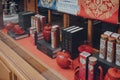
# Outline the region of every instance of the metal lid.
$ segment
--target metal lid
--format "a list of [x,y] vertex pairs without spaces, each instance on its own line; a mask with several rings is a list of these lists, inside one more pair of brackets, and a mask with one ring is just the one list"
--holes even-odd
[[115,40],[118,42],[116,43],[120,43],[120,39]]
[[117,40],[113,37],[108,37],[108,40],[110,41],[114,41]]
[[92,56],[90,57],[89,58],[89,62],[94,63],[97,61],[97,58],[93,56]]
[[101,36],[102,38],[107,39],[109,37],[105,34],[101,34]]

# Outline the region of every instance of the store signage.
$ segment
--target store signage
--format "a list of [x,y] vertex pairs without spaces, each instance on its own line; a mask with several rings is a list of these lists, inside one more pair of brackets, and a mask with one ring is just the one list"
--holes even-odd
[[112,23],[116,23],[114,24],[118,23],[118,19],[119,5],[119,0],[79,0],[79,6],[81,7],[79,12],[78,15],[79,16],[83,16],[83,17],[95,19],[104,21]]
[[75,5],[68,4],[64,3],[57,3],[57,10],[61,12],[68,13],[68,14],[77,15],[77,13],[80,9],[79,10],[79,6]]
[[56,0],[39,0],[38,5],[38,7],[42,7],[51,9],[56,10]]
[[68,3],[74,5],[78,5],[78,0],[58,0],[58,3]]
[[70,14],[75,15],[77,15],[77,12],[79,12],[80,8],[78,5],[78,0],[58,0],[56,4],[56,7],[58,11]]

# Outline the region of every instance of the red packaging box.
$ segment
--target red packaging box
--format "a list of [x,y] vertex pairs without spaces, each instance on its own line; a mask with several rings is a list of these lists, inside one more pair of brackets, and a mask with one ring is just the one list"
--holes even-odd
[[88,76],[88,58],[89,58],[91,54],[85,51],[82,52],[78,55],[80,56],[79,59],[80,65],[79,74],[80,80],[87,80]]

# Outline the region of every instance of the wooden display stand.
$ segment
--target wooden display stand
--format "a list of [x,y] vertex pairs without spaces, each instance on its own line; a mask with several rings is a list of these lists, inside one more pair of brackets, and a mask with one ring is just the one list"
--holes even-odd
[[[11,80],[12,72],[3,62],[4,61],[0,60],[0,80]],[[1,75],[1,73],[2,73],[2,74]]]
[[88,19],[88,33],[87,38],[88,36],[88,42],[91,43],[91,47],[92,45],[92,20]]
[[[0,60],[1,58],[3,62],[4,60],[5,62],[5,63],[10,69],[11,71],[12,69],[13,75],[15,75],[15,79],[11,79],[13,80],[34,80],[32,79],[37,80],[47,80],[45,79],[50,80],[67,80],[64,77],[54,70],[47,65],[41,60],[29,51],[25,49],[25,48],[21,46],[10,37],[6,34],[0,31],[0,40],[1,38],[0,43],[1,44],[0,51],[3,51],[5,52],[3,53],[0,52]],[[6,57],[3,56],[6,55]],[[7,63],[6,61],[8,61]],[[34,67],[34,71],[33,69]],[[17,79],[16,78],[17,75]]]
[[[0,71],[1,69],[0,73],[1,77],[0,75],[0,80],[28,80],[26,79],[31,80],[31,79],[38,80],[47,80],[42,76],[29,64],[24,60],[9,47],[3,42],[0,40],[1,47],[0,48],[0,60],[1,58],[0,63],[1,67],[0,65]],[[2,72],[3,70],[3,74]]]
[[48,23],[51,23],[51,17],[52,19],[51,15],[51,11],[49,10],[48,10]]
[[24,0],[24,11],[30,11],[38,13],[38,6],[37,8],[38,1],[36,0]]
[[63,16],[63,24],[64,28],[69,27],[69,23],[70,25],[69,20],[69,15],[64,13]]

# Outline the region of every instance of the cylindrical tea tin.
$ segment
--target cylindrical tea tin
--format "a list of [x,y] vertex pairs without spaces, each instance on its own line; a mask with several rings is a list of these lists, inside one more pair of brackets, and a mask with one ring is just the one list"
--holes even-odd
[[100,50],[99,57],[103,59],[107,58],[106,57],[107,51],[107,44],[108,36],[104,34],[101,34],[100,45]]
[[88,70],[88,80],[94,80],[94,75],[95,77],[94,72],[94,65],[96,64],[97,60],[97,58],[92,56],[90,57],[89,57]]
[[57,47],[57,43],[56,39],[57,35],[56,37],[57,34],[56,33],[56,28],[52,28],[51,33],[51,46],[52,48],[56,48]]
[[119,66],[120,66],[120,39],[117,39],[116,42],[116,56],[115,61],[116,59],[115,64]]
[[107,61],[110,62],[114,62],[115,54],[115,47],[116,39],[113,37],[109,37],[107,43]]

